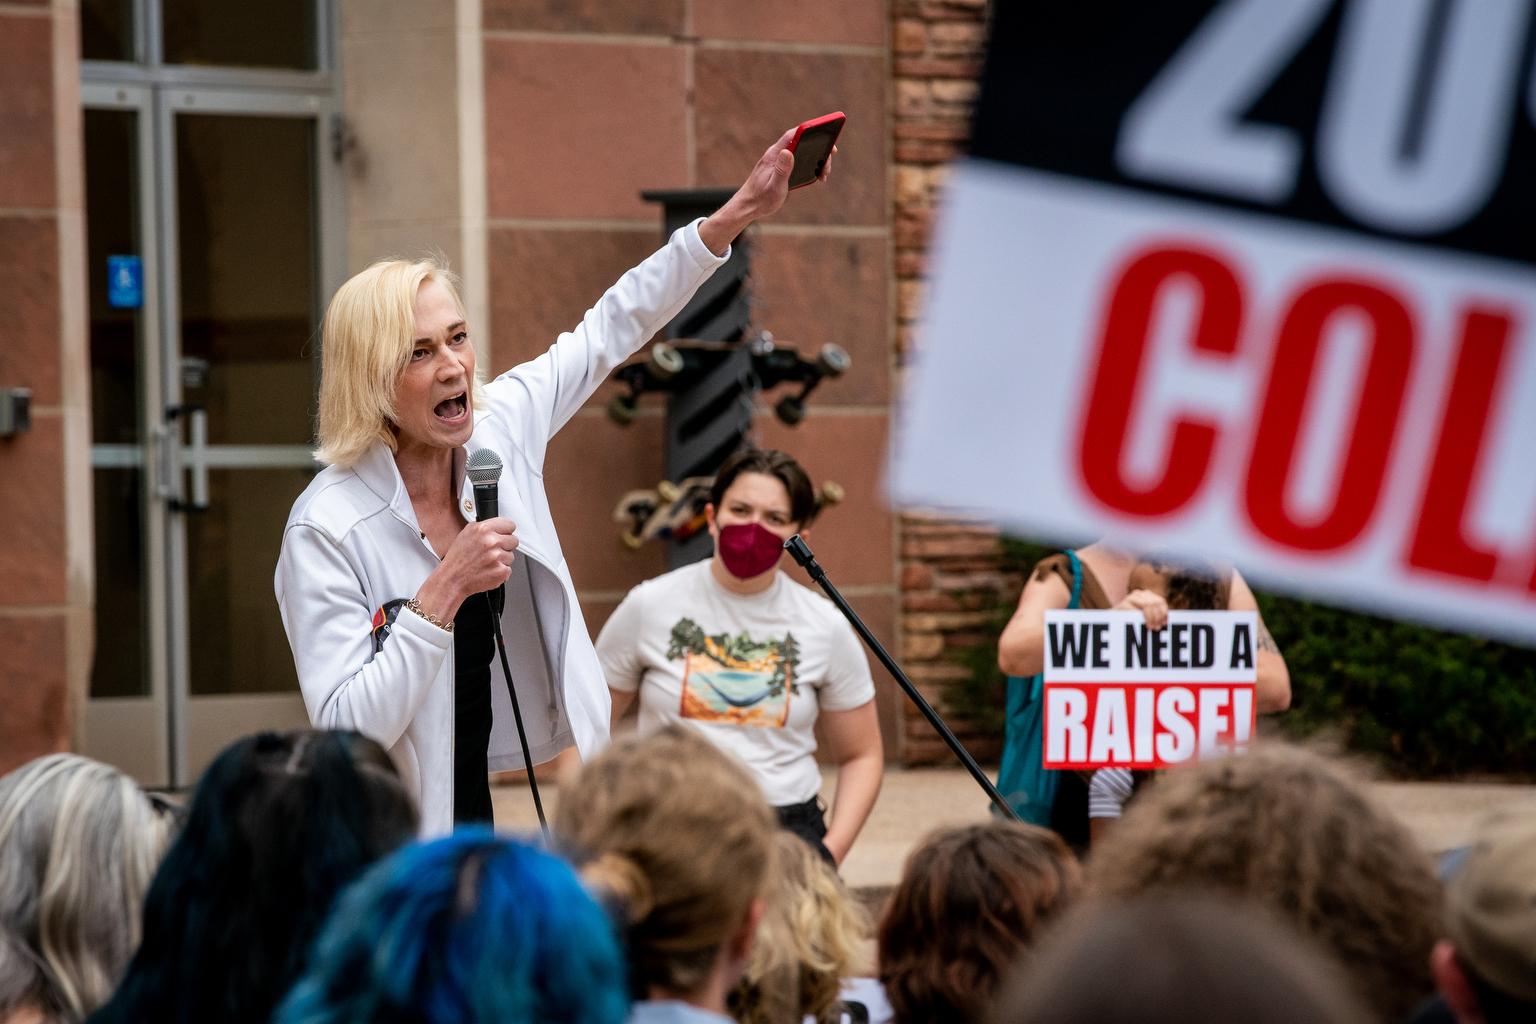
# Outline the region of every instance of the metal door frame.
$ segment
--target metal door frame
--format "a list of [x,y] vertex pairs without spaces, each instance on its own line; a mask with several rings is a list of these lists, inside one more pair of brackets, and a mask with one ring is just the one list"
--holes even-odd
[[[161,276],[156,158],[154,97],[151,89],[141,85],[85,83],[80,90],[84,109],[132,111],[136,114],[136,159],[139,245],[144,284],[136,352],[139,378],[135,383],[138,400],[137,445],[91,444],[91,468],[129,468],[139,470],[142,528],[139,540],[145,590],[143,623],[147,692],[142,696],[87,698],[87,715],[92,718],[119,718],[147,701],[155,730],[156,749],[151,759],[155,771],[171,779],[167,686],[170,637],[166,548],[168,509],[158,493],[161,411],[166,405],[162,391],[162,350],[161,305],[158,289],[152,286]],[[87,739],[106,723],[101,722],[86,730]]]
[[182,404],[180,280],[176,166],[176,117],[181,114],[309,118],[314,128],[315,281],[314,323],[318,325],[326,301],[345,277],[346,225],[342,169],[334,147],[342,110],[335,61],[333,0],[319,0],[316,6],[319,71],[163,65],[160,0],[133,0],[138,63],[82,61],[81,101],[84,108],[135,110],[138,114],[139,227],[145,280],[140,363],[140,444],[92,446],[92,466],[139,467],[143,486],[145,601],[148,697],[87,699],[104,717],[123,701],[150,700],[153,715],[164,724],[164,778],[144,781],[190,786],[189,727],[193,701],[262,701],[262,695],[191,697],[186,516],[177,506],[186,499],[188,471],[315,465],[308,446],[216,445],[184,444],[181,423],[167,424],[166,412]]

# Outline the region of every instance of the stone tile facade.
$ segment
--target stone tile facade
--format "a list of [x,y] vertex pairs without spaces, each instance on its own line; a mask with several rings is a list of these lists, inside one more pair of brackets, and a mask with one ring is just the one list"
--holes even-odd
[[0,535],[0,774],[37,755],[70,746],[74,706],[83,690],[90,643],[90,526],[86,389],[81,374],[65,372],[83,363],[82,280],[83,245],[79,159],[78,65],[73,4],[7,4],[0,12],[0,276],[7,284],[6,316],[0,342],[0,387],[31,390],[31,430],[0,441],[0,505],[6,524]]
[[[827,341],[842,345],[855,359],[851,373],[818,389],[805,422],[793,430],[781,426],[763,404],[757,441],[793,451],[818,481],[835,480],[849,496],[812,531],[818,556],[875,629],[894,646],[898,602],[894,523],[879,490],[889,412],[894,329],[889,188],[890,8],[884,0],[793,0],[767,5],[734,0],[578,0],[486,0],[483,9],[492,364],[500,368],[544,350],[620,273],[660,243],[661,210],[639,199],[641,189],[737,186],[776,134],[803,120],[840,108],[849,115],[831,185],[804,188],[754,238],[753,290],[755,323],[781,341],[813,352]],[[594,634],[630,587],[665,570],[665,551],[655,544],[634,552],[623,544],[611,510],[625,490],[655,486],[664,471],[662,400],[648,397],[628,429],[609,422],[603,407],[621,389],[608,383],[552,444],[546,468],[548,490],[589,626]],[[880,705],[893,755],[899,735],[899,695],[876,667]]]

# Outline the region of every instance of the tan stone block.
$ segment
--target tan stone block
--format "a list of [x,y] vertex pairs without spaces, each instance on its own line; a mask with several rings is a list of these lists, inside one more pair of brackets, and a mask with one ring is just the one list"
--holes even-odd
[[488,254],[493,346],[492,366],[486,369],[490,377],[545,351],[562,332],[575,328],[584,314],[621,275],[660,246],[663,242],[658,212],[655,231],[549,230],[494,228],[489,232]]
[[[59,257],[56,222],[51,218],[0,216],[0,280],[6,282],[6,313],[0,345],[0,387],[24,387],[31,390],[34,406],[57,405],[60,400],[60,325],[58,266]],[[9,443],[0,439],[0,447]]]
[[898,284],[898,316],[904,322],[915,321],[921,312],[924,291],[924,283],[919,281],[903,281]]
[[811,399],[813,413],[816,404],[881,405],[889,400],[890,331],[888,297],[888,246],[881,238],[840,238],[813,236],[765,235],[758,237],[753,266],[753,323],[810,357],[826,342],[841,345],[852,358],[852,368],[840,378],[824,380]]
[[595,642],[608,619],[619,604],[620,599],[611,597],[591,597],[586,594],[578,592],[582,613],[591,639]]
[[934,164],[952,160],[960,155],[961,149],[958,144],[951,142],[906,139],[897,141],[894,148],[894,156],[899,163],[911,163]]
[[933,586],[934,574],[931,566],[921,562],[905,562],[902,567],[900,582],[901,589],[906,592],[925,590]]
[[61,420],[56,416],[34,416],[29,432],[0,440],[0,509],[6,509],[6,526],[0,544],[0,581],[5,581],[0,606],[28,607],[64,604],[66,597],[66,557],[62,505],[64,496]]
[[898,118],[915,119],[930,117],[930,82],[926,80],[904,80],[896,82],[896,114]]
[[928,195],[928,178],[923,167],[901,166],[896,169],[896,201],[900,204],[910,204],[917,205],[926,203]]
[[944,638],[939,634],[922,634],[907,632],[904,637],[902,647],[903,659],[907,661],[920,661],[938,657],[944,652]]
[[922,20],[910,18],[902,18],[897,20],[894,31],[893,50],[896,54],[911,55],[922,54],[927,49],[927,26]]
[[661,417],[641,417],[628,427],[620,427],[603,416],[585,413],[574,418],[553,438],[545,466],[545,481],[552,513],[574,581],[580,590],[624,591],[666,570],[666,551],[663,542],[651,542],[636,551],[621,541],[625,527],[613,520],[613,512],[622,495],[631,490],[654,488],[663,477],[665,466]]
[[848,115],[830,182],[797,190],[775,218],[775,223],[846,224],[884,224],[887,218],[886,107],[886,74],[884,57],[841,54],[700,49],[695,60],[697,171],[700,186],[736,187],[779,132],[824,113],[840,109]]
[[[651,218],[656,209],[639,198],[640,189],[687,186],[684,51],[678,46],[508,40],[492,38],[485,43],[485,83],[488,209],[492,218]],[[742,178],[751,167],[750,161],[738,171]]]
[[[797,457],[818,487],[830,480],[844,487],[845,500],[825,511],[812,527],[807,539],[834,583],[842,589],[857,586],[894,586],[896,575],[892,518],[884,503],[881,484],[886,455],[888,425],[886,411],[818,415],[813,402],[808,417],[799,427],[790,428],[767,416],[759,421],[755,439],[765,447],[785,449]],[[810,583],[799,569],[789,570],[796,579]]]
[[49,208],[56,203],[52,20],[48,17],[0,15],[0,207]]
[[932,98],[939,105],[962,108],[968,114],[976,99],[980,86],[976,81],[959,80],[935,80],[930,83]]
[[894,73],[898,77],[944,78],[974,80],[980,76],[981,62],[978,58],[959,56],[931,57],[927,56],[897,56],[894,63]]
[[678,36],[684,31],[685,0],[482,0],[482,23],[486,30],[573,32]]
[[0,615],[0,629],[5,637],[5,657],[0,669],[0,690],[6,695],[0,702],[0,776],[34,758],[68,748],[69,735],[66,672],[66,632],[64,615]]
[[[876,707],[887,761],[899,759],[902,740],[902,705],[907,701],[899,686],[869,648],[865,646],[865,652],[874,683]],[[849,599],[856,613],[880,643],[893,655],[900,650],[895,595],[886,593],[859,594]]]
[[775,42],[876,46],[885,46],[887,15],[884,0],[776,0],[772,3],[761,3],[754,0],[693,0],[693,31],[701,39],[745,40],[758,43]]
[[931,54],[938,57],[974,57],[980,55],[985,45],[987,36],[985,23],[970,21],[945,21],[930,25],[928,34]]

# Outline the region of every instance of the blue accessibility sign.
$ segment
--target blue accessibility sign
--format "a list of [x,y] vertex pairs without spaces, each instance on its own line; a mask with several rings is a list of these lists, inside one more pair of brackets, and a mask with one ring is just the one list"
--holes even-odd
[[108,301],[109,307],[123,309],[140,309],[143,304],[143,270],[141,257],[130,255],[109,255],[107,259]]

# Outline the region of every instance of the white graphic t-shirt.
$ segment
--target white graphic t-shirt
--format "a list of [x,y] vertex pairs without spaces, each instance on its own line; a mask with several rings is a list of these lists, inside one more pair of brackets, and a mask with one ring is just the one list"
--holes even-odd
[[644,732],[686,719],[718,745],[743,760],[756,775],[770,805],[781,806],[806,802],[819,792],[820,778],[815,759],[814,723],[820,710],[851,710],[873,700],[874,688],[867,661],[853,630],[831,602],[778,572],[767,590],[754,595],[736,595],[717,583],[707,559],[650,580],[632,589],[604,626],[595,645],[609,686],[618,691],[639,692],[639,729]]

